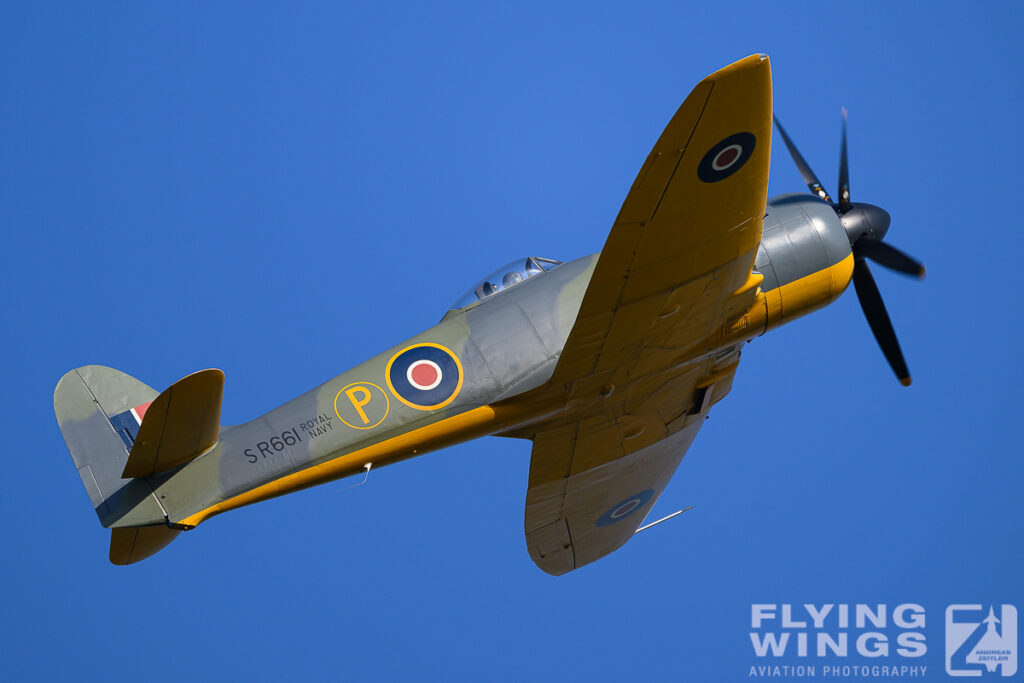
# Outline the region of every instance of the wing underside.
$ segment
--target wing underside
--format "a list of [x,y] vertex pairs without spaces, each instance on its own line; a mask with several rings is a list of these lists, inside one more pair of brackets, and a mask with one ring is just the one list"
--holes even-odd
[[609,401],[610,410],[577,420],[568,420],[534,433],[525,514],[526,543],[533,560],[546,572],[560,575],[604,556],[626,543],[650,511],[665,488],[707,416],[710,407],[729,393],[740,353],[736,349],[723,360],[729,365],[715,373],[711,359],[697,363],[658,387],[655,381],[636,384],[617,401]]
[[752,270],[766,207],[772,116],[770,67],[766,56],[756,54],[710,75],[693,90],[672,118],[638,174],[607,239],[548,390],[566,393],[567,414],[529,435],[534,441],[524,527],[531,556],[543,570],[559,575],[605,555],[626,543],[654,504],[692,442],[710,406],[729,391],[739,356],[739,347],[718,348],[715,335],[729,317],[751,305],[759,278]]

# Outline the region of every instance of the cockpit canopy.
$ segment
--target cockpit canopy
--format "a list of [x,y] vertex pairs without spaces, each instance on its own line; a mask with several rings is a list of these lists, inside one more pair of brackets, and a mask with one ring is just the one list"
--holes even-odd
[[455,309],[462,308],[498,292],[513,286],[524,280],[552,269],[564,263],[560,261],[538,257],[528,257],[515,260],[494,271],[479,281],[457,300],[450,308]]

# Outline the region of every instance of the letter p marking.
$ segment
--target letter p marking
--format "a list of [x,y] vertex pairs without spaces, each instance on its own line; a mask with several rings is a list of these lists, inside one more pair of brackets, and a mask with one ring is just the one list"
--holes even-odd
[[368,389],[360,385],[356,385],[347,389],[345,393],[362,420],[364,424],[369,424],[370,420],[363,408],[371,401],[372,395]]

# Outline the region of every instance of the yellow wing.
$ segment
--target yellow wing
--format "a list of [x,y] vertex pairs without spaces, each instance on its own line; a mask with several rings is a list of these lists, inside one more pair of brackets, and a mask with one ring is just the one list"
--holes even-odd
[[638,174],[601,253],[574,326],[554,372],[549,391],[569,392],[566,416],[535,433],[525,517],[527,544],[534,561],[548,573],[561,574],[613,552],[631,537],[669,481],[712,405],[728,393],[739,358],[739,346],[719,348],[716,335],[726,318],[751,304],[759,278],[751,273],[766,207],[772,118],[770,65],[766,56],[754,54],[702,80],[674,115]]
[[772,117],[770,65],[766,56],[753,55],[708,76],[690,94],[668,124],[636,178],[609,235],[553,377],[554,386],[586,380],[587,388],[596,385],[595,372],[604,378],[618,368],[631,371],[638,364],[635,352],[651,345],[670,328],[679,328],[680,317],[688,317],[685,329],[664,340],[676,348],[703,338],[721,318],[726,297],[747,283],[760,237],[767,197]]

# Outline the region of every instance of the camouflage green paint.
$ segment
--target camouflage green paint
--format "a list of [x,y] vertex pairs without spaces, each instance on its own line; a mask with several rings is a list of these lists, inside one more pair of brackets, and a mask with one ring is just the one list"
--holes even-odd
[[107,418],[154,399],[159,394],[150,387],[122,372],[101,366],[85,366],[68,372],[59,382],[54,393],[54,406],[63,437],[95,510],[104,526],[129,526],[163,521],[163,513],[145,480],[122,480],[121,475],[128,457],[128,451]]
[[[179,520],[263,484],[448,417],[540,386],[548,380],[565,342],[593,269],[594,257],[585,257],[531,278],[465,308],[449,312],[438,325],[382,353],[249,423],[222,428],[218,444],[210,451],[177,470],[149,477],[156,493],[171,520]],[[436,411],[417,410],[402,403],[387,386],[385,371],[388,361],[404,348],[422,342],[436,343],[450,349],[461,361],[464,379],[459,393],[450,404]],[[391,402],[386,419],[370,430],[354,429],[344,424],[334,412],[334,401],[340,390],[354,383],[372,383],[385,389]],[[288,432],[301,438],[265,457],[255,449],[258,442],[283,444]],[[313,422],[327,431],[314,437],[303,425]],[[258,457],[246,457],[246,449]]]

